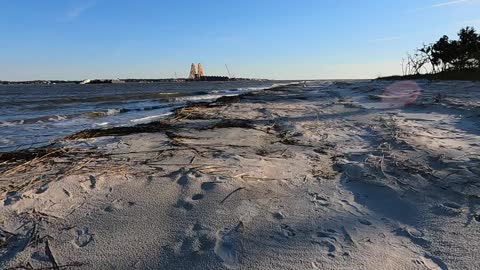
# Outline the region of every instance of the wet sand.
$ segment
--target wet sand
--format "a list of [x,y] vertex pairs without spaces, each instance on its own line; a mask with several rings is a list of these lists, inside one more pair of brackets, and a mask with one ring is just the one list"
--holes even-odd
[[212,103],[202,103],[179,109],[169,120],[132,127],[85,131],[71,136],[57,148],[0,156],[0,268],[51,269],[419,269],[477,269],[480,256],[480,82],[447,82],[325,81],[279,87],[235,97],[222,98]]

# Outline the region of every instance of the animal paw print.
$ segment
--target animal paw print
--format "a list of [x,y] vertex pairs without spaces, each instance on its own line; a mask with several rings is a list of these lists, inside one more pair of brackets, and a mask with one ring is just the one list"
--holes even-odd
[[87,246],[92,240],[93,242],[93,234],[88,231],[90,230],[86,227],[87,228],[77,229],[75,231],[74,236],[73,243],[76,247],[81,248]]

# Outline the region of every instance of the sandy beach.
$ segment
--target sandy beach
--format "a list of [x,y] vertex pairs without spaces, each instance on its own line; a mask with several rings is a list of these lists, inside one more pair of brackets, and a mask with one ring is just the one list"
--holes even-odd
[[180,108],[167,120],[134,126],[84,131],[70,136],[54,147],[0,155],[0,269],[424,269],[435,270],[480,268],[480,82],[390,81],[313,81],[243,94]]

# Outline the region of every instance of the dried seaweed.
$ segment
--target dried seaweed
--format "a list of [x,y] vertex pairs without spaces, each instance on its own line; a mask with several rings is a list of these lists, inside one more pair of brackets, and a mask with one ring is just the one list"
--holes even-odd
[[162,132],[172,128],[171,121],[159,121],[146,124],[141,124],[129,127],[116,127],[105,129],[93,129],[85,130],[69,136],[64,139],[66,140],[72,140],[94,138],[98,137],[111,136],[124,136],[139,133],[151,133]]
[[254,127],[253,121],[249,120],[241,119],[226,119],[217,122],[204,128],[205,129],[211,129],[230,128],[237,128],[254,129],[255,125]]

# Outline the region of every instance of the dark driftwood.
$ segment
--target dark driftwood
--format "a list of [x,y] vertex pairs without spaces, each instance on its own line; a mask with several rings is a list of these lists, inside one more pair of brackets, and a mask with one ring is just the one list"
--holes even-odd
[[241,188],[238,188],[228,194],[228,195],[219,203],[222,204],[231,196],[235,193],[246,188],[242,187],[239,187]]

